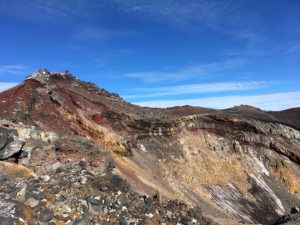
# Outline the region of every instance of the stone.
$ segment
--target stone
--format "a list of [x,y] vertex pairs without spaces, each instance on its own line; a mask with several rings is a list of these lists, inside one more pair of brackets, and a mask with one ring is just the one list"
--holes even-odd
[[52,166],[51,166],[53,171],[56,171],[62,167],[62,164],[59,162],[55,162],[57,163],[52,164]]
[[41,200],[45,198],[46,194],[44,192],[40,191],[36,192],[34,196],[35,196],[36,199]]
[[24,144],[24,143],[25,142],[16,140],[14,141],[13,141],[6,145],[5,147],[0,150],[0,159],[2,159],[3,160],[8,158],[12,156],[20,151],[21,151],[22,148]]
[[45,182],[51,181],[49,180],[51,179],[49,175],[44,175],[40,178]]
[[293,214],[300,213],[300,207],[292,207],[291,212],[289,213]]
[[82,199],[79,200],[80,204],[80,205],[84,206],[88,208],[88,204],[86,200]]
[[80,176],[79,179],[80,184],[84,185],[85,184],[87,183],[88,179],[88,178],[84,176]]
[[0,170],[1,172],[6,174],[10,177],[12,177],[17,178],[15,177],[21,178],[31,177],[30,176],[37,178],[38,177],[32,170],[21,164],[17,164],[9,162],[1,161],[0,162]]
[[37,199],[33,198],[30,198],[26,200],[24,204],[31,207],[32,208],[36,207],[37,205],[38,207],[39,201]]
[[14,223],[13,219],[10,217],[1,217],[0,215],[0,225],[13,225]]
[[4,200],[1,200],[0,198],[0,215],[3,217],[13,217],[14,215],[14,213],[13,213],[16,207],[16,205],[12,202]]
[[78,220],[77,219],[74,223],[74,225],[84,225],[89,224],[89,218],[90,214],[88,208],[89,207],[83,206],[82,218]]
[[2,126],[1,124],[0,127],[0,149],[3,149],[10,141],[14,140],[14,137],[18,135],[17,134],[16,130]]
[[149,218],[153,218],[155,216],[151,213],[146,213],[145,216]]
[[65,222],[61,220],[57,221],[56,220],[55,225],[65,225]]
[[25,183],[19,183],[21,184],[17,184],[19,185],[16,187],[21,189],[17,192],[16,196],[16,200],[21,201],[19,202],[23,202],[25,201],[26,191],[28,185]]
[[81,219],[77,219],[77,221],[76,219],[73,225],[86,225],[87,224],[86,221],[85,221]]
[[239,141],[235,141],[237,140],[233,141],[233,148],[235,152],[239,153],[243,153],[243,150],[241,144],[240,145]]
[[0,199],[0,219],[4,218],[4,220],[0,220],[0,225],[2,221],[4,225],[5,224],[11,224],[11,219],[8,218],[12,218],[14,222],[17,221],[15,222],[23,221],[22,225],[23,224],[33,224],[34,218],[33,212],[32,212],[31,208],[21,203],[21,202],[9,200]]
[[101,186],[100,189],[100,191],[107,191],[109,189],[105,186]]
[[187,216],[182,216],[180,221],[184,224],[188,225],[190,221],[191,223],[192,220],[193,219]]
[[58,211],[60,211],[64,213],[71,213],[72,210],[71,209],[68,205],[62,204],[64,205],[60,205],[58,209]]
[[93,205],[97,205],[97,206],[101,205],[102,201],[101,202],[100,198],[96,197],[95,198],[91,198],[90,203]]
[[52,219],[54,215],[52,211],[48,209],[43,209],[42,211],[41,209],[39,216],[39,220],[41,220],[43,222],[48,222]]
[[4,182],[4,181],[8,180],[8,178],[7,174],[4,173],[0,171],[0,182]]
[[124,219],[122,219],[119,221],[119,225],[128,225],[127,221]]
[[79,165],[82,170],[86,169],[87,165],[86,161],[84,160],[86,159],[81,159],[79,163]]

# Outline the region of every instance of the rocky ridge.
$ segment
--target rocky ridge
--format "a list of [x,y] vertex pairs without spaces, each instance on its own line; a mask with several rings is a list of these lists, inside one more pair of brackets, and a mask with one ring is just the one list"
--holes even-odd
[[19,223],[36,224],[205,224],[278,224],[299,219],[298,212],[293,211],[300,205],[300,157],[300,128],[297,118],[300,114],[299,109],[277,112],[267,112],[252,107],[242,106],[224,110],[215,110],[189,106],[164,109],[143,108],[126,102],[116,94],[107,91],[87,82],[80,81],[68,73],[46,73],[40,72],[30,76],[21,84],[0,94],[0,178],[2,185],[0,191],[0,215],[5,224]]

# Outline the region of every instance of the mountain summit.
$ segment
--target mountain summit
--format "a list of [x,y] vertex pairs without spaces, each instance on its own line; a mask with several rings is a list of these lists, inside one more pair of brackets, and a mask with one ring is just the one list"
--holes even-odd
[[[99,88],[93,83],[80,81],[68,72],[50,72],[44,68],[28,77],[19,85],[0,94],[0,180],[3,184],[0,188],[0,217],[7,221],[18,218],[30,224],[46,223],[63,224],[237,224],[279,224],[299,218],[300,194],[300,108],[277,112],[265,111],[245,105],[222,110],[218,110],[187,106],[162,109],[158,108],[144,108],[126,102],[118,95]],[[9,207],[14,207],[16,212],[3,212]]]

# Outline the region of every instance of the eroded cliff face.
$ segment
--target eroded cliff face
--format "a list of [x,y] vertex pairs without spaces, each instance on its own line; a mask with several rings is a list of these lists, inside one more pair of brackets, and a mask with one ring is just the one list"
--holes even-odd
[[[80,81],[69,75],[52,74],[41,76],[32,76],[18,86],[0,94],[0,119],[2,119],[0,143],[1,147],[0,155],[1,159],[21,163],[32,169],[38,177],[45,175],[38,169],[43,168],[50,170],[56,161],[68,165],[68,159],[78,161],[82,158],[93,167],[94,173],[102,174],[107,172],[107,168],[111,168],[113,174],[127,181],[131,189],[142,195],[153,196],[158,193],[166,200],[178,199],[188,204],[200,207],[205,218],[221,224],[237,224],[241,221],[254,224],[275,224],[294,207],[300,206],[300,128],[296,119],[300,114],[299,109],[285,112],[267,112],[245,106],[224,110],[213,110],[201,108],[181,107],[166,109],[142,108],[125,102],[117,95],[98,88],[93,84]],[[41,163],[42,157],[48,157],[48,162]]]
[[[134,164],[136,168],[132,173],[138,174],[135,178],[143,181],[148,187],[157,182],[162,183],[163,188],[162,192],[170,193],[170,198],[175,196],[184,200],[201,206],[205,214],[221,224],[237,223],[226,216],[228,212],[237,216],[250,223],[273,224],[293,207],[299,205],[300,182],[299,177],[300,173],[299,166],[299,144],[300,132],[293,128],[277,123],[266,122],[237,116],[218,114],[206,114],[202,115],[191,116],[165,123],[160,123],[150,126],[147,135],[145,130],[141,136],[136,136],[137,144],[133,151],[133,156],[126,159],[127,163],[122,162],[120,167],[124,167],[128,164]],[[153,170],[152,177],[145,177],[143,173],[150,174]],[[139,175],[139,171],[144,172]]]

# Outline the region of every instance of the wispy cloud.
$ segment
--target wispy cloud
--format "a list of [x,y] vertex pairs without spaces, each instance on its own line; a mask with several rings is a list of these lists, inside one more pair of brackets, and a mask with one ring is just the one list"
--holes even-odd
[[257,33],[253,31],[249,32],[251,31],[242,31],[238,33],[237,32],[236,38],[239,39],[244,40],[242,39],[246,40],[251,43],[260,42],[265,41],[265,38],[262,37]]
[[132,95],[122,96],[127,99],[150,98],[152,97],[171,96],[188,94],[207,93],[211,93],[231,91],[240,91],[253,89],[260,88],[266,85],[267,83],[262,81],[256,82],[227,82],[209,83],[195,84],[183,85],[163,87],[153,88],[142,88],[130,89],[129,91],[134,94]]
[[200,23],[208,27],[219,27],[218,24],[221,21],[220,18],[225,18],[225,16],[236,10],[240,6],[240,1],[232,0],[213,0],[209,1],[203,0],[194,0],[188,1],[168,0],[155,1],[141,0],[113,0],[111,1],[117,3],[117,7],[124,12],[137,15],[141,18],[148,19],[153,21],[157,21],[161,23],[166,23],[171,24],[175,26],[183,27],[188,26],[192,24],[198,24]]
[[219,63],[199,64],[201,65],[190,66],[180,70],[174,71],[144,71],[128,73],[116,76],[113,78],[119,78],[121,77],[126,78],[139,79],[145,82],[149,82],[149,83],[153,82],[168,81],[178,81],[187,80],[193,78],[205,78],[208,76],[213,77],[216,72],[225,71],[238,67],[247,61],[244,59],[230,59],[223,62]]
[[[204,26],[222,28],[221,23],[229,15],[238,8],[241,3],[241,0],[192,0],[188,1],[172,0],[155,0],[151,1],[147,0],[91,0],[87,1],[83,0],[75,0],[71,1],[67,0],[33,0],[29,1],[25,0],[17,0],[13,1],[0,1],[0,12],[8,15],[33,22],[52,22],[57,23],[58,21],[63,23],[73,21],[89,22],[93,22],[108,18],[105,16],[111,16],[111,12],[124,14],[129,14],[140,20],[148,20],[171,25],[183,28],[191,25],[200,23]],[[231,23],[233,19],[231,15]]]
[[[230,49],[221,50],[221,51],[220,55],[228,57],[238,57],[251,58],[251,59],[255,58],[274,54],[277,50],[278,46],[276,49],[271,42],[271,41],[260,35],[258,32],[252,31],[246,30],[248,31],[237,31],[233,36],[234,40],[238,43],[242,43],[242,46],[234,47]],[[271,43],[271,46],[267,46],[270,45]]]
[[82,19],[93,16],[89,7],[92,3],[87,3],[88,1],[75,0],[71,2],[64,0],[50,0],[46,1],[40,0],[33,0],[29,1],[23,0],[17,0],[15,1],[0,1],[0,12],[21,19],[33,22],[53,22],[57,23],[58,21],[62,22],[77,19]]
[[292,54],[298,51],[300,51],[300,44],[296,44],[296,45],[291,46],[293,47],[288,48],[288,50],[286,52],[287,56],[288,55]]
[[26,73],[27,67],[23,65],[0,65],[0,76],[3,75],[20,75],[20,74],[24,75],[25,71]]
[[17,85],[19,83],[7,82],[0,82],[0,92],[4,91],[8,89]]
[[199,98],[195,99],[173,100],[165,100],[151,101],[135,102],[133,103],[141,106],[156,107],[161,107],[163,108],[168,107],[188,105],[197,106],[220,109],[232,107],[236,105],[246,104],[250,105],[266,110],[281,110],[294,107],[300,107],[300,91],[294,92],[284,92],[267,94],[257,95],[247,95],[223,96],[219,97]]
[[82,27],[75,32],[73,36],[76,40],[83,41],[95,40],[97,41],[106,39],[111,38],[120,38],[120,37],[136,35],[138,33],[137,32],[130,30],[120,29],[116,30],[110,29],[103,29],[96,27]]

